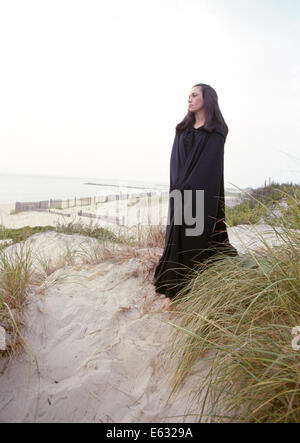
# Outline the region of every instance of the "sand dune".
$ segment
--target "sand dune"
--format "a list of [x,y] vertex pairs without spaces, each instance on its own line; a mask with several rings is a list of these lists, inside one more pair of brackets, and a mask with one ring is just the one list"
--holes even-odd
[[[189,398],[197,385],[195,381],[208,370],[207,362],[200,362],[181,388],[176,396],[169,401],[171,365],[168,355],[170,349],[168,339],[173,329],[168,323],[172,314],[160,311],[160,298],[154,291],[154,287],[143,271],[152,259],[159,260],[162,248],[138,249],[122,261],[123,246],[106,245],[114,254],[106,256],[97,240],[79,235],[69,235],[49,231],[33,235],[24,244],[31,245],[34,259],[33,265],[37,276],[44,276],[43,281],[31,286],[25,306],[23,333],[29,348],[9,363],[3,359],[0,363],[0,422],[169,422],[198,421],[195,416],[183,417],[189,410]],[[261,247],[258,235],[253,227],[241,225],[228,230],[230,241],[242,254],[245,250],[245,244],[253,248]],[[36,215],[20,214],[16,216],[6,215],[6,220],[14,217],[14,224],[22,223],[27,216],[34,224]],[[269,241],[272,245],[281,243],[274,233],[269,232]],[[86,251],[98,251],[98,256],[94,263],[88,263],[91,258]],[[267,225],[257,225],[258,232],[265,232],[269,229]],[[5,252],[21,246],[17,244],[6,247]],[[44,214],[38,214],[40,224]]]
[[[160,311],[160,297],[154,294],[153,287],[141,272],[141,259],[145,260],[150,251],[142,250],[139,258],[133,258],[117,264],[114,260],[107,260],[97,265],[81,264],[82,258],[77,257],[75,264],[59,269],[44,282],[44,293],[39,294],[40,286],[33,287],[27,298],[25,313],[25,326],[23,332],[33,354],[24,352],[5,367],[2,360],[0,415],[1,422],[165,422],[183,421],[184,418],[167,418],[176,415],[181,415],[186,412],[188,392],[192,389],[196,373],[187,381],[175,399],[167,404],[170,387],[168,360],[168,336],[173,328],[162,321],[168,321],[170,313]],[[75,249],[94,240],[77,235],[69,235],[48,232],[30,237],[33,251],[56,260],[67,245]],[[51,286],[51,280],[64,277],[59,284]],[[42,272],[36,261],[36,271]],[[35,364],[33,356],[37,359],[38,369]],[[200,373],[205,368],[199,367]],[[29,374],[29,360],[31,365]]]

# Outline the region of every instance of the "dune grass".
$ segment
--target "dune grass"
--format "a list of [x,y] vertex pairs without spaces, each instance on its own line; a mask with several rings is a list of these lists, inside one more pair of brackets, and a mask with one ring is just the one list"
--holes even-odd
[[[5,330],[10,339],[7,348],[8,351],[17,351],[23,339],[19,333],[22,323],[24,304],[33,272],[32,267],[31,248],[23,243],[19,249],[13,251],[10,249],[8,253],[5,249],[0,250],[0,324]],[[0,350],[0,356],[4,352]]]
[[[55,231],[55,227],[51,226],[37,226],[33,227],[27,226],[20,228],[15,229],[11,228],[6,228],[2,225],[0,225],[0,240],[3,240],[12,239],[12,243],[17,243],[23,241],[24,241],[31,236],[38,232],[45,232],[51,230]],[[2,248],[1,243],[0,245],[0,251]]]
[[293,207],[300,198],[300,186],[292,183],[281,183],[272,182],[268,186],[255,189],[250,193],[243,191],[239,188],[241,192],[242,202],[236,206],[230,207],[226,207],[226,221],[229,226],[235,226],[239,224],[251,224],[258,223],[263,220],[266,224],[278,225],[288,217],[293,217],[294,228],[298,229],[300,225],[300,221],[298,218],[297,208]]
[[[202,361],[209,359],[211,368],[199,378],[191,404],[196,405],[199,412],[197,419],[201,422],[300,422],[300,350],[294,349],[292,345],[293,336],[292,329],[300,324],[300,231],[295,229],[295,220],[299,220],[300,210],[300,200],[298,195],[289,196],[293,202],[287,209],[290,213],[289,217],[269,218],[270,227],[282,238],[282,246],[272,247],[264,240],[264,247],[256,251],[248,249],[247,253],[234,257],[225,257],[220,254],[211,258],[200,273],[196,269],[172,303],[173,318],[169,323],[174,329],[171,341],[173,348],[170,358],[176,364],[172,381],[172,396],[189,373]],[[251,196],[264,209],[269,207],[261,201]]]

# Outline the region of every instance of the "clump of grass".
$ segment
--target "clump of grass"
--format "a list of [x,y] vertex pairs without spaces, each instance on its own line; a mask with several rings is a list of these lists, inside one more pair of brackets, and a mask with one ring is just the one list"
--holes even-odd
[[166,224],[160,223],[156,225],[148,225],[138,224],[136,227],[136,245],[139,247],[162,247],[164,246],[166,230]]
[[265,213],[265,211],[260,207],[252,203],[250,199],[242,202],[237,205],[232,207],[226,208],[226,219],[229,226],[236,226],[240,224],[253,224],[258,223]]
[[119,250],[116,243],[111,243],[104,241],[96,240],[96,242],[91,244],[81,244],[78,251],[78,256],[81,256],[82,263],[89,264],[98,264],[103,262],[103,261],[111,259],[117,256]]
[[253,189],[251,193],[253,197],[259,200],[263,203],[268,206],[273,204],[274,202],[278,202],[282,199],[282,195],[281,191],[286,194],[292,195],[296,192],[300,196],[299,191],[300,193],[300,186],[291,182],[292,183],[280,183],[272,181],[268,186],[262,187],[257,188]]
[[80,221],[72,221],[68,223],[62,223],[57,221],[54,229],[58,232],[68,234],[78,234],[89,237],[97,239],[101,241],[108,241],[114,243],[118,243],[127,245],[132,243],[134,239],[131,239],[122,234],[121,231],[117,233],[110,229],[101,227],[97,223],[95,225],[92,219],[91,219],[89,224],[85,224]]
[[0,324],[6,331],[9,337],[8,352],[17,349],[22,340],[19,331],[22,325],[24,303],[30,284],[33,274],[31,252],[31,247],[22,243],[19,248],[4,250],[0,250]]
[[281,232],[277,228],[278,220],[270,219],[271,227],[282,239],[282,246],[270,247],[264,240],[264,248],[256,251],[248,249],[246,254],[234,257],[217,255],[208,260],[205,266],[194,270],[194,273],[172,303],[173,320],[169,322],[174,328],[172,339],[173,350],[170,358],[176,363],[173,378],[173,394],[186,377],[201,360],[210,359],[210,369],[199,379],[194,400],[198,405],[199,421],[221,422],[226,421],[251,422],[300,422],[300,350],[293,349],[292,342],[293,338],[292,329],[300,324],[300,232],[294,229],[294,220],[300,216],[300,201],[297,195],[292,197],[294,205],[287,207],[293,217],[280,220]]
[[0,225],[0,240],[12,239],[14,244],[23,241],[24,241],[32,235],[33,235],[38,232],[43,232],[51,230],[54,231],[56,227],[50,226],[35,226],[33,227],[27,226],[20,228],[15,229],[11,228],[6,228],[2,225]]
[[[277,183],[272,183],[268,186],[259,188],[252,190],[251,194],[241,190],[242,199],[243,201],[238,205],[231,207],[226,207],[226,220],[229,226],[235,226],[239,224],[252,224],[260,222],[262,218],[265,223],[270,223],[272,219],[272,224],[279,224],[281,218],[296,214],[293,209],[294,201],[300,198],[300,186],[296,184],[286,183],[281,184]],[[295,220],[296,227],[300,226],[299,219]]]

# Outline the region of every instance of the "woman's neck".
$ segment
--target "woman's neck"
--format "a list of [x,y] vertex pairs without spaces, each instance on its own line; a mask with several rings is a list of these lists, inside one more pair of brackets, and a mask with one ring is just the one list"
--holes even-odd
[[202,109],[200,110],[194,114],[195,121],[194,123],[194,127],[199,127],[204,125],[205,123],[205,114],[204,109]]
[[195,130],[196,129],[204,125],[205,122],[202,122],[198,123],[200,122],[195,122],[193,126],[194,126]]

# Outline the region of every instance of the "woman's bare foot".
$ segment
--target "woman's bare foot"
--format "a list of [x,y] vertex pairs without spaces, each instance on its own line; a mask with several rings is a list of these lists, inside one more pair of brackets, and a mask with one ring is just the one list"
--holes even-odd
[[171,299],[167,297],[165,298],[161,301],[161,306],[162,310],[168,310],[171,304]]

